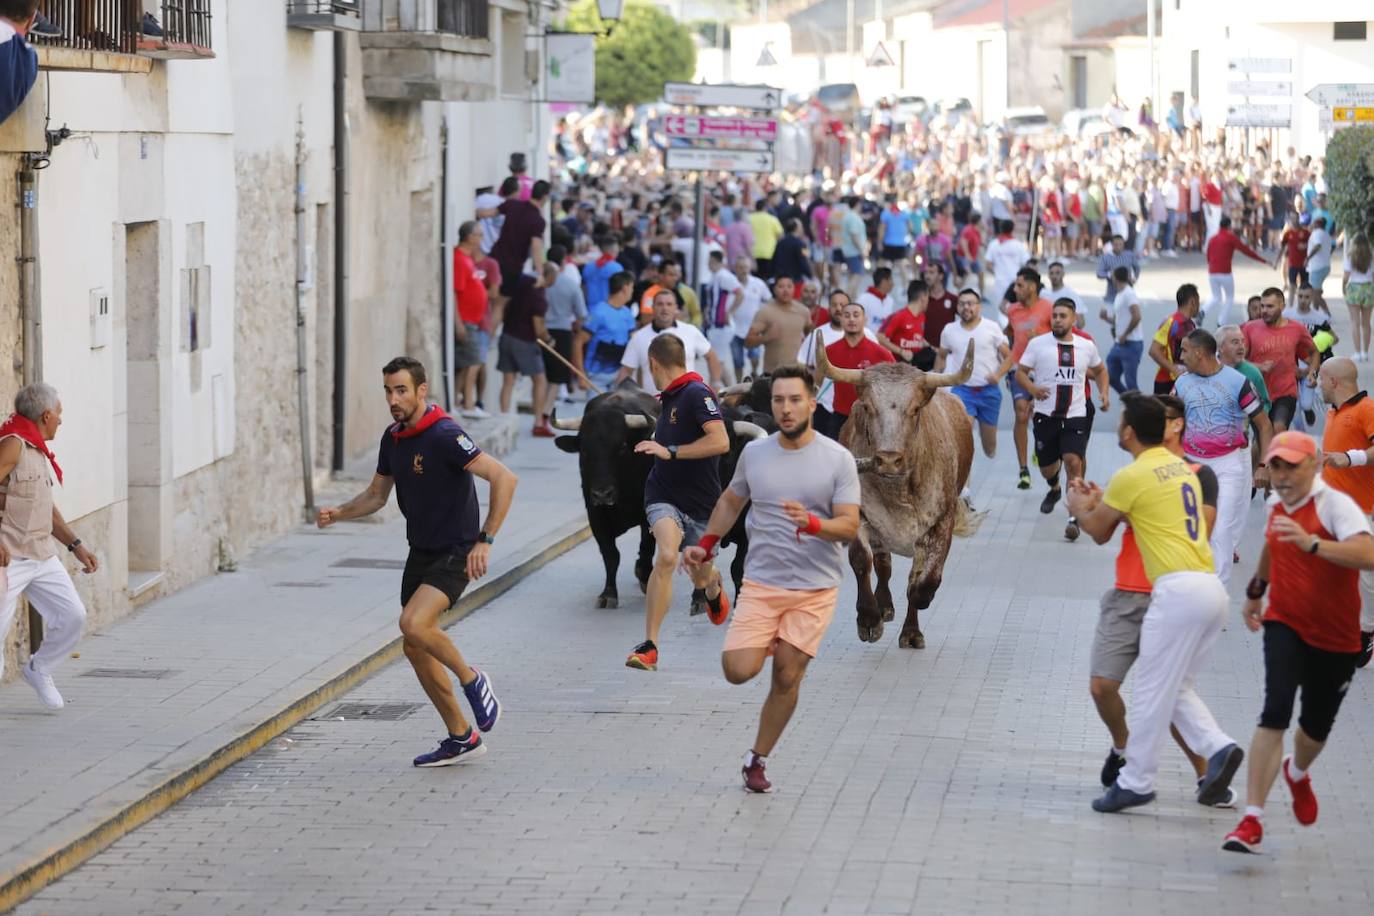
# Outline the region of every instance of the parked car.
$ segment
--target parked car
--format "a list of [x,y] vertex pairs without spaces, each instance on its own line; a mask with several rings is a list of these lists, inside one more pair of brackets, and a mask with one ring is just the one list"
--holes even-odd
[[901,96],[896,98],[893,108],[893,115],[894,123],[898,125],[904,125],[918,121],[925,121],[931,108],[923,96]]
[[1014,137],[1027,138],[1053,133],[1054,127],[1044,109],[1040,106],[1008,107],[1004,116],[1004,122],[1007,129]]
[[857,85],[853,83],[834,83],[820,86],[816,93],[816,98],[825,109],[832,114],[844,116],[853,115],[863,106]]
[[973,104],[965,97],[949,97],[936,101],[932,108],[932,117],[943,116],[948,123],[952,124],[964,119],[974,118]]
[[[1061,121],[1061,129],[1063,133],[1071,137],[1088,138],[1095,138],[1112,132],[1113,128],[1104,116],[1101,109],[1073,109],[1065,113]],[[1127,130],[1132,130],[1128,125]]]

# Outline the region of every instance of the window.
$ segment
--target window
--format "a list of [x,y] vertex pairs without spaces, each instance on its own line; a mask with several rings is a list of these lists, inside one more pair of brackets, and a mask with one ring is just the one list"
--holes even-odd
[[1083,55],[1073,55],[1071,59],[1071,78],[1072,108],[1087,108],[1087,57]]
[[1333,22],[1333,40],[1340,41],[1363,41],[1367,39],[1367,21]]

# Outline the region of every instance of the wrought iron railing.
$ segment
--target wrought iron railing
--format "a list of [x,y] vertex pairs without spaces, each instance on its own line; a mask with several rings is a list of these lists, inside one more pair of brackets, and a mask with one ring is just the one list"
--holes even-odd
[[163,0],[160,4],[162,14],[161,21],[164,42],[170,44],[184,44],[207,49],[212,48],[211,10],[212,0]]
[[318,15],[329,15],[333,14],[359,17],[363,0],[286,0],[287,11],[289,15],[299,15],[303,16]]
[[136,53],[139,39],[143,12],[141,0],[41,0],[39,11],[65,33],[59,37],[45,38],[33,36],[34,43],[41,46],[126,53]]

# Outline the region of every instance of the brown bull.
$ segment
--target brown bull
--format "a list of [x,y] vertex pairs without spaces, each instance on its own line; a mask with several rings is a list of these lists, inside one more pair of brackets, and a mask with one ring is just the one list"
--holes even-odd
[[[907,589],[908,612],[898,641],[902,648],[925,648],[917,612],[930,606],[938,589],[953,534],[968,536],[975,532],[980,521],[959,496],[969,476],[973,453],[973,425],[959,397],[938,389],[965,383],[971,375],[974,354],[972,342],[957,373],[929,374],[904,363],[883,364],[862,370],[837,368],[830,364],[818,339],[816,348],[818,372],[835,381],[856,385],[857,398],[839,439],[856,456],[862,490],[860,535],[850,546],[849,557],[858,582],[857,622],[860,640],[874,643],[882,637],[884,621],[894,619],[894,604],[889,586],[892,553],[913,558]],[[870,570],[877,568],[877,592],[870,585]]]

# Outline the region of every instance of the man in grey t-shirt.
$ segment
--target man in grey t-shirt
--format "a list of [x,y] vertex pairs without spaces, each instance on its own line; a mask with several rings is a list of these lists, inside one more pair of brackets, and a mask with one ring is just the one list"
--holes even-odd
[[[563,267],[568,253],[562,245],[552,245],[547,252],[548,262],[558,267],[556,275],[545,291],[547,309],[544,320],[557,354],[580,369],[582,365],[580,347],[575,347],[576,333],[587,318],[588,313],[579,275]],[[542,353],[548,386],[545,401],[539,414],[544,417],[550,416],[559,395],[560,386],[567,386],[570,396],[575,382],[566,362],[544,349]]]
[[817,435],[811,424],[816,405],[815,390],[808,372],[800,366],[781,366],[772,375],[772,411],[780,432],[745,447],[731,483],[717,502],[700,543],[684,551],[684,562],[691,568],[706,562],[747,503],[752,503],[746,522],[750,542],[744,582],[723,648],[722,665],[727,681],[741,685],[759,674],[769,654],[774,656],[771,689],[764,703],[755,743],[745,758],[742,771],[745,788],[756,793],[772,791],[765,772],[766,760],[795,710],[801,680],[832,619],[843,570],[844,545],[858,536],[860,485],[853,455],[835,441]]

